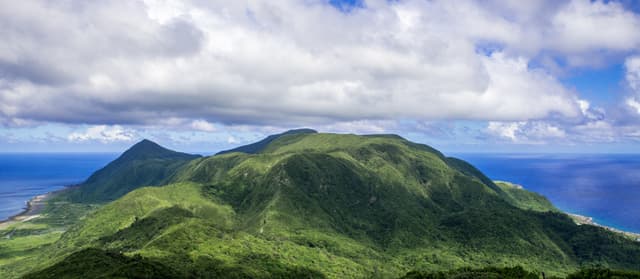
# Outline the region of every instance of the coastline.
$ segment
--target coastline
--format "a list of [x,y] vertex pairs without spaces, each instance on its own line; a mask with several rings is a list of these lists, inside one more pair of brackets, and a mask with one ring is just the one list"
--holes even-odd
[[[603,228],[609,231],[616,233],[621,234],[630,239],[640,242],[640,233],[630,232],[608,226],[599,224],[594,221],[593,217],[587,216],[571,213],[557,209],[561,212],[565,214],[571,218],[577,225],[589,225]],[[507,184],[517,189],[528,191],[521,185],[509,182],[508,181],[494,180],[495,183],[502,183]]]
[[594,221],[592,217],[576,214],[565,212],[576,224],[581,225],[590,225],[600,227],[613,232],[621,234],[636,241],[640,241],[640,233],[636,233],[630,232],[625,231],[611,227],[599,224]]
[[59,194],[77,186],[78,185],[70,185],[63,188],[64,189],[57,190],[34,196],[30,200],[26,202],[26,206],[23,211],[4,220],[0,220],[0,230],[5,228],[12,224],[29,221],[38,218],[46,207],[47,201]]

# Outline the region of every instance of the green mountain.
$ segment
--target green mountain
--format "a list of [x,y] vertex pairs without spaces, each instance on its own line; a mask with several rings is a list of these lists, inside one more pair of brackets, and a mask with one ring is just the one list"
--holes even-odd
[[177,170],[188,162],[201,156],[177,152],[165,148],[151,141],[145,139],[134,145],[126,151],[118,158],[103,168],[97,171],[78,187],[66,194],[74,202],[90,203],[112,201],[141,186],[156,185],[163,185]]
[[[596,265],[624,269],[640,270],[640,243],[593,226],[578,226],[566,215],[557,211],[544,197],[505,183],[495,183],[464,161],[446,157],[435,149],[392,135],[365,136],[313,133],[288,133],[273,138],[267,144],[245,153],[237,152],[199,158],[183,154],[176,159],[158,158],[157,153],[134,147],[107,167],[111,171],[88,181],[82,188],[101,180],[102,190],[78,196],[96,200],[103,194],[113,198],[140,185],[165,185],[136,189],[88,214],[51,244],[45,246],[9,267],[14,270],[32,271],[28,278],[55,278],[80,275],[90,271],[91,276],[152,278],[161,273],[177,278],[398,278],[415,269],[410,278],[450,278],[446,277],[428,277],[430,273],[460,268],[474,268],[472,274],[536,274],[567,275],[582,266]],[[135,168],[146,168],[146,162],[158,163],[151,169],[156,170],[165,165],[180,164],[153,180]],[[138,149],[155,156],[146,157],[132,151]],[[500,269],[517,265],[526,269]]]

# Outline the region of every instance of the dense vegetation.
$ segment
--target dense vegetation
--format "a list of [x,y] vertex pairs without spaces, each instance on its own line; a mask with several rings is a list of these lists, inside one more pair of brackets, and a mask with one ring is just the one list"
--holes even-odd
[[[489,267],[477,269],[465,268],[447,271],[433,272],[421,272],[413,271],[406,274],[400,279],[475,279],[479,278],[488,279],[538,279],[542,277],[550,279],[558,277],[546,276],[527,271],[519,266],[514,267],[502,267],[504,268]],[[585,268],[575,272],[566,277],[568,279],[631,279],[640,278],[640,272],[613,270],[606,268],[599,267],[595,268]]]
[[431,272],[423,272],[413,271],[408,273],[400,279],[475,279],[479,278],[494,279],[539,279],[541,275],[524,270],[521,266],[516,267],[502,267],[504,268],[488,267],[479,269],[463,268],[449,271]]
[[79,187],[66,193],[71,201],[79,203],[85,203],[106,202],[114,200],[143,185],[162,185],[166,184],[168,178],[172,176],[180,167],[192,160],[201,156],[177,152],[169,150],[155,143],[148,140],[143,140],[124,153],[118,158],[103,168],[97,171],[91,176]]
[[[494,183],[472,166],[463,161],[447,157],[427,146],[413,143],[392,135],[367,136],[303,133],[289,133],[272,138],[268,143],[247,153],[235,152],[203,158],[189,158],[166,152],[147,143],[135,146],[120,157],[121,162],[105,167],[109,172],[88,180],[80,189],[58,199],[69,199],[70,203],[51,203],[49,217],[61,206],[87,205],[84,216],[32,251],[0,265],[0,273],[12,277],[31,272],[33,278],[55,275],[77,274],[94,264],[105,261],[125,273],[113,274],[103,271],[104,276],[124,276],[128,274],[154,274],[151,268],[180,277],[201,277],[223,275],[228,278],[362,278],[367,277],[396,278],[406,274],[407,278],[451,278],[456,271],[491,278],[496,274],[541,274],[565,276],[586,265],[635,270],[640,270],[640,244],[624,237],[593,226],[578,226],[543,197],[506,183]],[[137,189],[106,205],[90,206],[104,193],[113,198],[130,189]],[[156,166],[173,166],[169,169],[155,168],[143,171],[133,171],[148,161],[168,160]],[[161,187],[143,187],[149,180],[168,185]],[[83,264],[82,257],[93,259]]]
[[593,268],[586,268],[569,275],[566,279],[640,279],[640,272],[631,271],[613,270],[606,268],[598,267]]
[[35,273],[29,274],[23,278],[49,278],[53,279],[66,278],[78,278],[78,274],[85,278],[176,278],[179,276],[177,272],[158,262],[148,260],[139,256],[131,257],[127,257],[121,254],[113,252],[109,252],[93,248],[89,248],[72,254],[56,265]]
[[494,183],[502,190],[502,197],[508,202],[513,205],[522,209],[535,211],[542,212],[549,212],[553,211],[558,212],[560,211],[545,197],[539,194],[525,190],[521,186],[513,184],[508,182],[499,181]]

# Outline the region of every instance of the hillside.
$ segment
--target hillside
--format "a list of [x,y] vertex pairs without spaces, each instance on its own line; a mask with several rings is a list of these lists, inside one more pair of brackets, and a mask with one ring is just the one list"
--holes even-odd
[[134,145],[115,160],[96,172],[77,188],[65,194],[74,202],[91,203],[112,201],[141,186],[158,185],[163,185],[181,167],[191,160],[201,157],[200,156],[173,151],[165,148],[151,141],[145,139]]
[[[36,271],[29,278],[44,278],[55,275],[80,274],[97,262],[118,268],[118,274],[95,270],[105,276],[121,276],[125,274],[154,274],[158,270],[183,278],[223,276],[227,278],[398,278],[413,270],[432,272],[461,268],[508,267],[521,264],[528,272],[566,275],[585,265],[595,264],[624,269],[640,269],[640,244],[596,227],[575,225],[571,219],[559,212],[543,197],[504,183],[495,183],[464,161],[446,157],[435,149],[391,135],[364,136],[314,133],[281,134],[254,152],[235,152],[199,158],[182,155],[177,159],[150,157],[135,163],[112,163],[104,169],[114,169],[110,178],[103,173],[86,185],[100,181],[109,191],[96,191],[87,196],[94,200],[101,193],[121,193],[134,189],[140,180],[120,176],[140,173],[129,168],[144,168],[145,161],[168,160],[159,165],[180,163],[155,183],[166,186],[139,188],[92,212],[67,231],[54,244],[43,246],[38,252],[11,266],[13,270]],[[139,155],[124,155],[117,159],[126,162],[138,161]]]

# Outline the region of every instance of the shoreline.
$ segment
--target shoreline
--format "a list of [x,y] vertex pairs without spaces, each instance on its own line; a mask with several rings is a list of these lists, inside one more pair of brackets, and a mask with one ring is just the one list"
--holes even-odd
[[609,231],[624,235],[625,236],[631,238],[636,241],[640,241],[640,233],[637,233],[625,231],[619,229],[604,225],[598,224],[592,217],[565,212],[563,213],[567,214],[577,225],[589,225],[598,227],[603,228]]
[[33,197],[26,202],[26,207],[19,213],[9,217],[9,218],[0,221],[0,230],[5,228],[12,224],[20,222],[24,222],[40,217],[40,215],[46,206],[48,200],[63,192],[67,191],[74,187],[76,187],[79,185],[69,185],[59,190],[48,192],[43,194],[37,195]]

